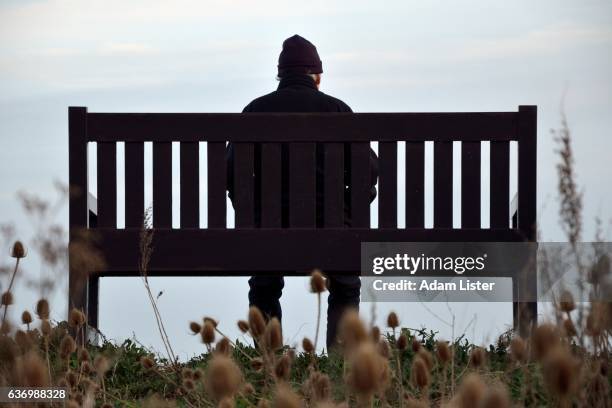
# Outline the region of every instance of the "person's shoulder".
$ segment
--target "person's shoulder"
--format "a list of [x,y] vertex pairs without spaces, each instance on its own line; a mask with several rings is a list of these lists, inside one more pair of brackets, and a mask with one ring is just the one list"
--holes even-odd
[[252,100],[243,110],[243,112],[256,112],[262,109],[266,109],[271,101],[274,97],[277,91],[274,91],[258,97]]
[[352,110],[349,105],[340,99],[332,96],[328,94],[321,92],[319,93],[327,100],[329,104],[336,108],[338,112],[352,112]]

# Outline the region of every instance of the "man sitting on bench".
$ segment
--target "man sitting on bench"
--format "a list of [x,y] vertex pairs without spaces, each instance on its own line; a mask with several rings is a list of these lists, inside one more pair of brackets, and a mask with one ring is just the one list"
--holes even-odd
[[[243,112],[352,112],[351,108],[342,101],[319,91],[322,69],[322,63],[314,45],[297,34],[283,41],[283,48],[279,56],[278,71],[279,86],[277,90],[254,100],[245,107]],[[327,343],[328,349],[335,344],[338,323],[344,311],[348,308],[358,308],[361,283],[358,275],[348,276],[328,276],[329,296],[328,300]],[[276,317],[280,320],[282,315],[280,299],[284,285],[284,277],[254,276],[249,279],[249,305],[258,307],[267,318]],[[316,219],[317,227],[323,227],[323,146],[316,144]],[[288,146],[284,142],[281,147],[282,171],[281,179],[282,219],[282,228],[289,227],[288,168]],[[260,227],[261,192],[258,166],[261,146],[255,145],[255,226]],[[345,184],[344,223],[346,227],[351,227],[350,210],[350,167],[345,159]],[[234,177],[233,172],[234,149],[230,142],[227,151],[227,174],[229,197],[233,200]],[[376,196],[376,185],[378,170],[378,158],[370,148],[370,162],[371,182],[370,203]],[[345,144],[345,157],[350,157],[350,144]]]

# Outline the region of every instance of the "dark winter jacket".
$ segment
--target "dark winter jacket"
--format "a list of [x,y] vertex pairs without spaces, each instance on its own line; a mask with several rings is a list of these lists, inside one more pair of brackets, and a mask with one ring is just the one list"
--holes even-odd
[[[312,78],[307,75],[292,75],[281,79],[277,90],[254,100],[245,107],[243,112],[281,112],[285,113],[308,112],[352,112],[351,108],[342,101],[318,90]],[[323,225],[323,145],[317,142],[316,151],[316,195],[316,222],[319,227]],[[288,145],[284,142],[281,147],[282,173],[281,177],[282,221],[283,228],[288,226],[288,209],[289,205],[288,196]],[[376,185],[378,174],[378,159],[375,153],[370,148],[370,161],[371,183],[370,202],[376,197]],[[233,202],[233,168],[234,150],[230,142],[227,149],[227,181],[229,196]],[[349,160],[345,160],[345,224],[350,225],[350,169],[346,165]],[[260,161],[256,156],[255,183],[255,195],[256,211],[255,218],[256,226],[259,226],[260,219],[258,210],[261,199],[261,191],[257,165]],[[345,148],[345,157],[350,157],[350,144],[346,143]],[[255,151],[256,155],[260,154],[260,150],[256,144]]]

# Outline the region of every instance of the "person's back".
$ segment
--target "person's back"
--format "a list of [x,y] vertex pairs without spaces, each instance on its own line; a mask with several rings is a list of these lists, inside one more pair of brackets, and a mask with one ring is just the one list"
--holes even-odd
[[[245,107],[243,112],[280,112],[284,113],[299,112],[352,112],[349,106],[339,99],[319,91],[322,69],[322,65],[315,47],[302,37],[296,35],[285,40],[279,60],[278,71],[279,84],[277,90],[254,100]],[[329,295],[327,345],[331,346],[335,340],[338,321],[346,307],[359,307],[360,278],[356,276],[328,277]],[[279,301],[284,283],[283,277],[256,276],[249,280],[250,289],[249,296],[250,305],[258,307],[268,318],[273,317],[281,318],[282,313]],[[316,148],[316,195],[316,218],[317,226],[321,227],[323,223],[323,183],[324,173],[323,162],[324,144],[317,143]],[[288,190],[288,165],[289,159],[287,143],[282,143],[281,173],[282,225],[288,227]],[[259,171],[260,146],[255,144],[255,224],[259,228],[261,195]],[[345,225],[350,227],[350,169],[345,166]],[[233,164],[234,156],[233,147],[230,143],[227,151],[228,185],[229,196],[233,201]],[[371,150],[370,166],[371,170],[371,201],[376,197],[377,157]],[[345,144],[345,155],[350,155],[350,144]]]

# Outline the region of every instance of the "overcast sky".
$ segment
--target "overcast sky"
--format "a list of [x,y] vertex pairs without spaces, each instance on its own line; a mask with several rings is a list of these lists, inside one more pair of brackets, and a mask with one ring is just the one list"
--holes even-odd
[[[612,203],[609,160],[612,149],[612,4],[608,1],[440,1],[301,1],[147,1],[7,0],[0,2],[0,222],[13,221],[26,241],[32,232],[15,198],[18,189],[53,197],[52,180],[67,182],[67,106],[87,106],[90,111],[140,112],[239,112],[251,99],[274,89],[277,59],[283,39],[297,33],[311,40],[318,48],[324,67],[322,90],[346,101],[356,112],[482,111],[515,111],[520,104],[538,104],[538,211],[543,240],[554,241],[564,239],[557,221],[556,184],[554,146],[549,130],[559,126],[561,98],[565,91],[565,108],[573,134],[579,182],[585,193],[585,240],[593,237],[595,216],[603,218],[609,231]],[[197,339],[188,337],[187,322],[207,314],[221,319],[222,328],[235,337],[235,320],[245,316],[247,284],[244,278],[161,278],[153,280],[154,291],[164,290],[159,305],[177,349],[184,359],[203,350]],[[120,340],[134,335],[145,345],[161,349],[152,313],[139,279],[102,279],[100,326],[108,337]],[[511,304],[452,304],[459,333],[469,324],[468,335],[476,342],[489,342],[511,322]],[[307,292],[304,278],[289,279],[284,298],[284,334],[289,343],[314,334],[315,298]],[[451,330],[421,304],[376,304],[376,315],[384,317],[388,309],[398,310],[406,327],[430,327],[448,338]],[[32,306],[37,296],[19,285],[16,311]],[[63,281],[55,298],[55,318],[62,318],[66,307]],[[39,264],[34,256],[23,262],[27,273],[35,277]],[[442,319],[450,319],[445,304],[428,306]],[[369,316],[371,304],[362,305],[365,318]],[[66,208],[59,218],[67,227]],[[8,277],[2,276],[3,289]]]

